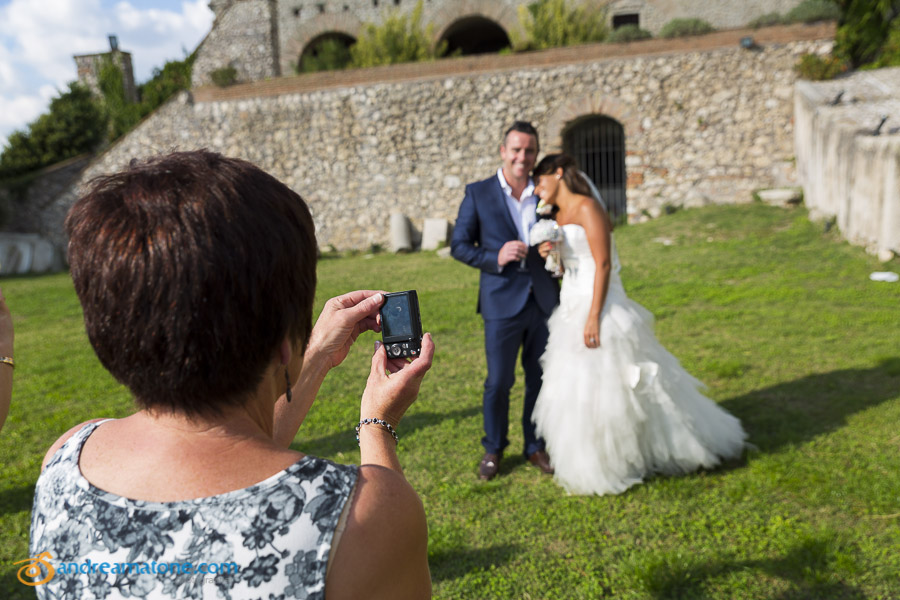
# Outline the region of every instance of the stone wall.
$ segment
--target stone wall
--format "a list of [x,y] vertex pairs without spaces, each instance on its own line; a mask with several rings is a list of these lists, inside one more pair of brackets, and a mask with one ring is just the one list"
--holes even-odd
[[[324,34],[337,33],[358,38],[365,23],[381,24],[388,15],[412,12],[419,0],[322,0],[302,2],[291,0],[214,0],[210,5],[217,15],[212,30],[199,48],[194,68],[194,86],[210,83],[209,72],[230,65],[239,71],[239,82],[253,81],[275,76],[293,74],[305,47]],[[655,34],[669,21],[676,18],[703,18],[719,30],[743,27],[757,17],[770,12],[787,13],[803,0],[627,0],[608,0],[608,19],[625,14],[638,15],[641,27]],[[517,9],[531,4],[534,0],[423,0],[423,25],[431,24],[435,43],[441,40],[451,26],[466,18],[477,17],[494,22],[510,36],[522,31]]]
[[210,84],[212,71],[233,66],[237,72],[237,81],[255,81],[277,76],[281,74],[278,57],[277,25],[275,19],[275,0],[237,0],[218,13],[212,29],[196,50],[197,55],[192,70],[192,86]]
[[113,51],[99,54],[79,55],[74,56],[79,81],[85,85],[96,95],[102,99],[103,95],[99,85],[99,79],[104,60],[109,59],[122,71],[124,96],[127,101],[133,103],[138,102],[138,95],[134,80],[131,53],[114,50]]
[[[388,245],[390,212],[401,211],[420,229],[427,216],[454,220],[466,183],[493,175],[498,165],[498,147],[503,129],[514,119],[530,119],[540,128],[544,151],[558,148],[564,128],[585,114],[606,114],[624,125],[626,140],[629,213],[634,221],[644,213],[657,214],[667,205],[682,206],[749,201],[754,190],[783,184],[793,177],[792,109],[793,67],[802,53],[829,51],[834,27],[793,27],[753,31],[761,47],[754,51],[742,50],[737,42],[747,31],[722,32],[706,37],[662,43],[658,40],[615,47],[603,44],[504,57],[480,57],[343,73],[293,77],[226,89],[184,93],[164,106],[92,164],[81,180],[120,168],[132,158],[175,149],[207,148],[253,161],[292,187],[310,204],[321,244],[331,244],[340,249]],[[62,215],[78,193],[75,187],[61,198],[55,215]],[[61,232],[61,217],[51,216],[48,227]]]
[[[900,116],[900,67],[857,73],[841,79],[825,82],[797,82],[795,98],[795,141],[798,175],[804,190],[804,199],[812,218],[834,218],[842,234],[852,243],[866,247],[869,252],[888,258],[894,253],[900,254]],[[877,135],[873,135],[884,116],[889,116]]]

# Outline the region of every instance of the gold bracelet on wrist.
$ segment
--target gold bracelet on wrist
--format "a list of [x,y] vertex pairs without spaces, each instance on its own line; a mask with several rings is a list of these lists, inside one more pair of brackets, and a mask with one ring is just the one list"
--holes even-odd
[[12,357],[4,356],[0,356],[0,363],[4,363],[9,365],[10,366],[14,369],[15,367],[15,363],[13,358]]

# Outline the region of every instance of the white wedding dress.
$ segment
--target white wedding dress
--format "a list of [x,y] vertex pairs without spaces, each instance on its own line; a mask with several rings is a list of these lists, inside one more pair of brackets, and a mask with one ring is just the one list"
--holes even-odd
[[600,348],[591,349],[584,345],[583,331],[592,300],[595,266],[584,229],[575,223],[561,226],[565,236],[560,248],[564,272],[559,306],[549,319],[550,336],[542,359],[543,385],[533,413],[538,432],[545,440],[557,481],[572,494],[618,494],[652,474],[678,474],[716,466],[721,459],[741,456],[746,437],[739,420],[697,390],[704,385],[688,373],[654,336],[652,314],[626,296],[619,273],[619,264],[613,240],[609,291],[601,313]]

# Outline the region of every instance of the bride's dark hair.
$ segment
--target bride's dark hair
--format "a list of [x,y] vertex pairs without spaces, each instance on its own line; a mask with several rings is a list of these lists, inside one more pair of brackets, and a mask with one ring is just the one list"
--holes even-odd
[[593,196],[591,189],[579,170],[575,160],[568,154],[561,153],[557,154],[551,154],[544,157],[533,170],[533,178],[536,179],[542,175],[547,175],[555,173],[559,167],[563,169],[562,179],[570,190],[574,193],[590,197]]

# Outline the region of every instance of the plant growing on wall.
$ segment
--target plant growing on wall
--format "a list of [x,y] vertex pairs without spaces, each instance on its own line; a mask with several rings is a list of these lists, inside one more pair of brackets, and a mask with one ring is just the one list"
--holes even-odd
[[109,132],[108,136],[110,141],[115,140],[128,131],[141,119],[140,107],[126,98],[124,84],[124,77],[122,71],[113,60],[112,55],[108,54],[102,60],[98,78],[98,86],[103,97],[103,106],[108,118]]
[[677,18],[670,21],[663,26],[659,33],[659,37],[664,38],[673,38],[706,34],[716,30],[711,24],[704,20],[696,18]]
[[210,74],[210,78],[215,85],[221,87],[226,87],[232,85],[237,82],[237,71],[235,67],[231,66],[227,66],[212,71]]
[[409,16],[398,12],[387,17],[381,25],[368,24],[363,28],[363,32],[355,44],[350,47],[351,67],[365,67],[410,62],[434,60],[444,52],[446,44],[432,46],[433,28],[431,24],[423,28],[421,24],[423,5],[421,0]]
[[619,27],[609,34],[607,41],[611,43],[617,43],[637,41],[651,38],[652,36],[651,32],[640,28],[638,25],[630,24]]
[[[834,54],[856,67],[878,61],[893,32],[900,27],[900,0],[834,0],[840,8],[841,14],[835,39]],[[889,57],[885,57],[887,63],[894,64]]]
[[608,35],[608,28],[605,8],[586,2],[567,2],[567,0],[540,0],[527,6],[520,6],[518,14],[524,36],[514,31],[511,34],[514,49],[518,51],[543,49],[604,41]]

